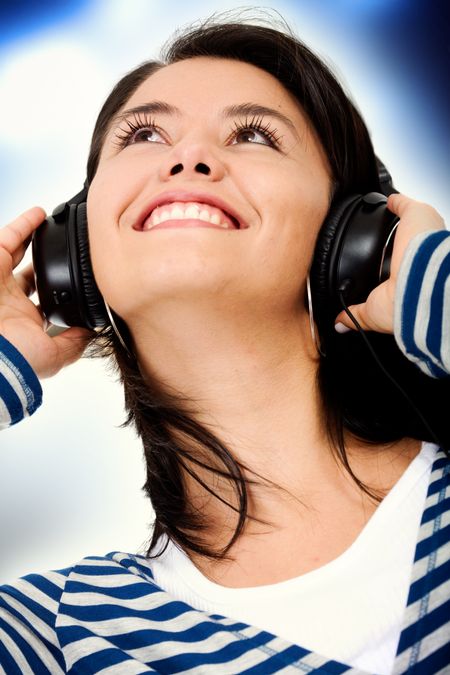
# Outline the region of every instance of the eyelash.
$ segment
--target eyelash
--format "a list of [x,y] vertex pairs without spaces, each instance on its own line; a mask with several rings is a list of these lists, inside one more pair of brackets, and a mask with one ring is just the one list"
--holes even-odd
[[[269,121],[265,122],[263,116],[258,116],[254,115],[252,118],[247,117],[243,120],[238,122],[236,120],[233,125],[233,131],[228,140],[242,131],[251,130],[262,134],[273,148],[279,149],[282,137]],[[129,145],[130,140],[135,133],[145,128],[157,130],[161,133],[159,128],[155,123],[154,119],[150,118],[141,118],[137,113],[133,119],[127,119],[125,122],[128,128],[125,130],[121,129],[122,134],[117,132],[115,136],[116,140],[112,142],[121,149]]]
[[127,130],[120,129],[124,132],[121,134],[117,132],[115,136],[116,140],[114,144],[120,148],[124,148],[129,142],[134,133],[145,128],[149,128],[159,130],[152,118],[145,118],[143,119],[136,113],[133,120],[129,119],[124,120],[128,128]]
[[234,122],[234,135],[237,135],[240,131],[251,130],[261,133],[269,142],[271,146],[277,149],[280,147],[282,136],[279,134],[277,129],[271,125],[270,121],[264,122],[263,116],[256,116],[256,115],[250,118],[246,117],[244,121]]

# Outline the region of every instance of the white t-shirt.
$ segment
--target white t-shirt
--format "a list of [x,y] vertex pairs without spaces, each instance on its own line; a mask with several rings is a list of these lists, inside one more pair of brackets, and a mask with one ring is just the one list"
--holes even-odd
[[298,577],[274,584],[247,588],[228,588],[212,582],[199,571],[185,553],[171,542],[161,557],[151,561],[156,583],[168,592],[197,609],[233,618],[263,629],[314,652],[372,673],[387,675],[392,672],[407,600],[418,532],[425,501],[431,468],[437,449],[434,444],[423,443],[421,450],[376,510],[352,545],[337,558],[321,567]]

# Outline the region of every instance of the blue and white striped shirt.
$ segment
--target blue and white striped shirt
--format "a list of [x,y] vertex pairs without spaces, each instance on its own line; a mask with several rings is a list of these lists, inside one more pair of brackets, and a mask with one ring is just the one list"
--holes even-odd
[[28,363],[12,344],[0,335],[0,429],[9,427],[34,413],[41,404],[42,400],[42,388],[34,372]]
[[403,258],[397,281],[395,303],[394,332],[397,343],[406,356],[415,363],[427,374],[437,377],[446,376],[450,371],[450,232],[443,230],[417,235],[410,243]]
[[[172,596],[154,581],[151,562],[142,556],[124,553],[113,553],[100,557],[89,557],[64,570],[31,575],[0,588],[0,674],[12,675],[76,673],[132,674],[151,673],[210,673],[216,675],[288,673],[310,673],[315,675],[362,674],[360,670],[308,650],[257,627],[229,618],[196,609]],[[428,675],[450,672],[450,462],[441,450],[434,462],[417,542],[409,592],[393,674]],[[418,237],[410,244],[399,275],[396,301],[395,336],[402,350],[424,370],[434,376],[442,376],[450,372],[450,233],[443,231]],[[0,425],[8,426],[33,413],[40,404],[42,393],[38,380],[29,365],[11,344],[0,336]]]
[[[102,557],[88,557],[70,568],[56,572],[30,575],[0,589],[0,669],[8,675],[78,673],[130,674],[147,673],[198,673],[216,675],[291,673],[310,673],[315,675],[362,674],[360,670],[332,660],[243,622],[198,610],[172,596],[154,582],[150,561],[143,557],[124,553],[112,553]],[[450,462],[441,451],[434,463],[417,543],[409,593],[393,674],[427,675],[450,672],[450,601],[448,588],[450,575]]]

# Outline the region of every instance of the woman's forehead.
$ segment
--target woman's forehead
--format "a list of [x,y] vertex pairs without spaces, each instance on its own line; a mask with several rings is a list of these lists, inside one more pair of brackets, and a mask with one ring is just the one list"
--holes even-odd
[[172,104],[182,111],[184,106],[195,98],[210,101],[210,105],[229,103],[237,103],[257,98],[262,103],[268,103],[275,108],[287,107],[293,114],[295,110],[301,114],[298,102],[273,75],[252,64],[237,60],[214,57],[192,57],[160,68],[146,79],[131,96],[124,107],[129,108],[151,99],[164,100]]
[[243,61],[214,57],[194,57],[161,67],[146,78],[113,118],[109,122],[105,145],[108,145],[123,122],[130,119],[154,119],[159,123],[166,119],[179,120],[181,124],[201,124],[207,127],[232,123],[237,119],[271,119],[273,124],[285,138],[289,149],[308,143],[316,148],[316,152],[323,156],[323,150],[314,128],[298,100],[273,75],[254,65]]

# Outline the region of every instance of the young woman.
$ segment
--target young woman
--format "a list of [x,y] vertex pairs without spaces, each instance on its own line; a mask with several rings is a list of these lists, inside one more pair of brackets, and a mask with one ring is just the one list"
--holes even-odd
[[[87,214],[90,254],[95,280],[114,323],[97,335],[76,326],[53,338],[45,332],[41,312],[27,299],[34,286],[31,271],[12,276],[32,234],[46,215],[36,206],[0,232],[0,333],[3,421],[6,426],[33,412],[42,400],[38,378],[49,376],[80,356],[90,339],[114,355],[121,372],[129,414],[143,440],[148,476],[146,488],[157,516],[147,556],[119,553],[86,558],[68,569],[27,577],[0,589],[0,662],[5,673],[185,673],[438,673],[448,665],[448,511],[444,512],[449,466],[444,425],[439,427],[450,367],[450,332],[448,323],[450,239],[435,209],[398,194],[389,197],[388,208],[400,217],[388,280],[371,292],[365,303],[350,308],[363,328],[373,333],[376,352],[425,414],[421,417],[375,363],[359,333],[344,311],[331,319],[313,285],[312,303],[305,301],[311,264],[323,222],[342,198],[382,190],[375,155],[363,120],[325,65],[291,34],[256,24],[209,23],[180,36],[166,49],[161,62],[147,62],[124,77],[108,97],[95,127],[87,168]],[[433,442],[435,429],[443,439],[441,448]]]

